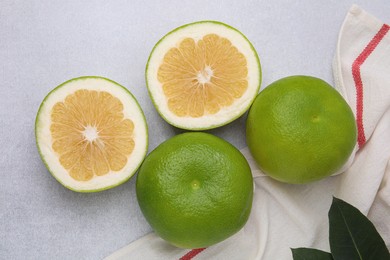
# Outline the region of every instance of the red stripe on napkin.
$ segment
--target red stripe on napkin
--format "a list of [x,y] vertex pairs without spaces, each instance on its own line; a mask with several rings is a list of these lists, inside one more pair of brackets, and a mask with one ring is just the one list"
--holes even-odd
[[367,45],[352,64],[352,73],[355,84],[356,92],[356,97],[357,101],[356,104],[356,116],[358,132],[358,144],[360,148],[365,144],[366,140],[363,123],[363,85],[361,77],[361,72],[360,70],[361,66],[381,41],[390,29],[390,25],[384,24],[377,33]]
[[194,249],[189,252],[180,258],[180,260],[190,260],[194,257],[200,253],[207,248],[200,248],[198,249]]

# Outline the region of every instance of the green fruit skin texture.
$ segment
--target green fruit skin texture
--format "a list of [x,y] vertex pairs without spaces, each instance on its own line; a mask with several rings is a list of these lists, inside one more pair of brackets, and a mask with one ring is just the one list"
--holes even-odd
[[356,144],[357,133],[354,115],[350,107],[339,93],[326,82],[318,78],[306,76],[290,76],[274,82],[258,94],[248,114],[246,126],[246,135],[248,147],[261,170],[275,179],[286,183],[301,184],[319,180],[336,172],[346,163]]
[[193,132],[178,135],[164,142],[148,155],[141,167],[137,177],[136,188],[139,205],[147,221],[159,236],[177,247],[186,248],[198,248],[207,247],[223,240],[240,230],[247,221],[251,210],[253,195],[253,180],[250,168],[246,160],[238,150],[227,142],[210,134]]

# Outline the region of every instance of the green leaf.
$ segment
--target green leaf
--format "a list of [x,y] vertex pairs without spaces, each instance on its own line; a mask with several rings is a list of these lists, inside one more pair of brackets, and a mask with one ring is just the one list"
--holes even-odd
[[357,209],[344,201],[334,197],[328,216],[329,216],[329,238],[330,246],[333,257],[335,260],[356,259],[369,260],[367,259],[378,260],[389,260],[390,256],[389,252],[383,240],[371,222]]
[[315,249],[309,248],[295,248],[290,249],[292,250],[293,259],[296,260],[333,260],[333,258],[331,254],[330,253]]

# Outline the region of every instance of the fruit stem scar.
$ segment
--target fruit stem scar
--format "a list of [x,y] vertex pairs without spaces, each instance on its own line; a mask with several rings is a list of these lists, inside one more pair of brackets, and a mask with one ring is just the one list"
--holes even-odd
[[312,122],[318,122],[319,120],[319,116],[317,115],[313,115],[312,118]]
[[194,180],[191,182],[191,186],[193,190],[196,190],[200,188],[200,182],[198,180]]

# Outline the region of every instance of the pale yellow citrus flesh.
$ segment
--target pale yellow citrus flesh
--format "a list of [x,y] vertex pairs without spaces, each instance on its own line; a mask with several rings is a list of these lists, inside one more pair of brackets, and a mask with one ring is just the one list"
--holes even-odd
[[88,181],[96,176],[100,176],[123,169],[135,145],[133,137],[134,123],[129,119],[124,118],[123,109],[123,105],[119,99],[104,91],[80,90],[68,95],[63,102],[59,102],[54,105],[51,111],[51,124],[50,129],[52,140],[52,148],[58,155],[60,163],[68,172],[71,177],[78,181]]
[[158,80],[162,85],[164,94],[167,100],[169,110],[179,117],[190,117],[197,118],[206,115],[215,114],[223,108],[232,105],[235,100],[240,98],[244,94],[248,87],[248,74],[247,61],[244,55],[227,39],[214,34],[207,34],[201,39],[196,41],[192,38],[186,38],[181,41],[178,46],[170,49],[165,55],[163,61],[158,70]]

